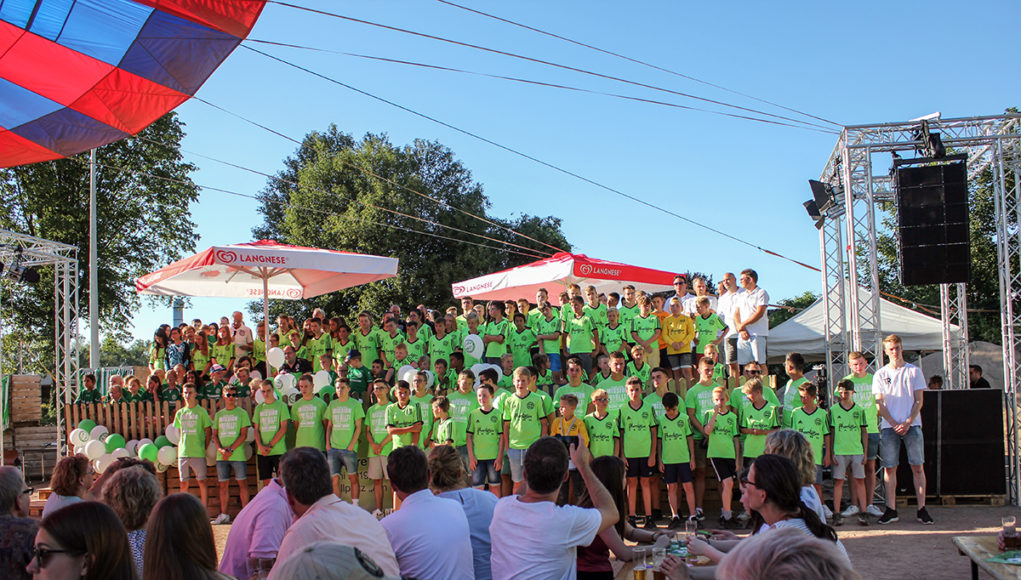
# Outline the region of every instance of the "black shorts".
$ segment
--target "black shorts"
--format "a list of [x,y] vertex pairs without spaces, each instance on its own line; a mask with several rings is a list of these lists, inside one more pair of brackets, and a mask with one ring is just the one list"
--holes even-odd
[[635,458],[626,458],[627,468],[626,477],[631,478],[645,478],[652,477],[656,470],[648,465],[649,457],[639,457]]
[[269,456],[257,455],[257,475],[259,480],[267,480],[272,478],[274,472],[278,470],[278,466],[281,455],[271,455]]
[[666,484],[678,483],[688,483],[693,481],[693,475],[690,467],[690,463],[680,463],[676,464],[664,464],[664,472],[663,479]]
[[719,481],[724,481],[722,480],[733,478],[737,475],[736,464],[736,460],[729,458],[710,458],[711,463]]

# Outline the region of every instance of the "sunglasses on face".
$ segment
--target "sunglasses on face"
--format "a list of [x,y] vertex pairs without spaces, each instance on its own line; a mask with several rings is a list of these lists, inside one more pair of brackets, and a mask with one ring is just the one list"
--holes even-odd
[[223,396],[226,398],[237,398],[237,394],[233,393],[225,393]]
[[748,370],[747,373],[751,375],[761,375],[761,371],[759,370]]
[[34,559],[37,561],[40,569],[47,567],[51,559],[53,554],[64,553],[74,556],[80,556],[82,553],[69,550],[42,548],[38,546],[35,546],[32,551]]

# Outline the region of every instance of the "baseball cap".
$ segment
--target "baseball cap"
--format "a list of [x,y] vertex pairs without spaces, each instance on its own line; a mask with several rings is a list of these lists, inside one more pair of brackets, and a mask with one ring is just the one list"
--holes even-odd
[[275,565],[269,579],[308,580],[371,580],[375,579],[400,580],[398,577],[385,575],[383,571],[371,557],[357,548],[333,542],[321,541],[307,545]]
[[211,372],[221,372],[226,371],[226,368],[219,364],[215,364],[210,368]]
[[346,360],[349,360],[353,358],[361,358],[361,354],[359,350],[355,349],[353,349],[349,351],[347,355]]

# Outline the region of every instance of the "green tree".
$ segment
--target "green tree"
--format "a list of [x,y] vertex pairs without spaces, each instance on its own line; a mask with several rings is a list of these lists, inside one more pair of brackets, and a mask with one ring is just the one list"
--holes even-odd
[[[197,237],[190,216],[190,206],[198,198],[198,188],[188,177],[197,167],[182,160],[180,142],[184,135],[184,126],[175,113],[168,113],[137,135],[97,149],[97,172],[99,316],[102,331],[118,337],[127,337],[131,318],[140,301],[133,287],[133,279],[193,251]],[[88,317],[89,181],[88,153],[69,158],[0,170],[0,227],[78,247],[79,301],[83,320]],[[52,269],[43,269],[41,283],[4,289],[4,314],[17,326],[28,328],[52,344],[54,333]]]
[[[138,339],[126,344],[121,342],[111,335],[107,335],[102,341],[100,350],[103,366],[147,366],[149,361],[149,350],[152,344],[152,340],[144,340]],[[82,364],[83,368],[88,365],[87,356]]]
[[[485,215],[490,205],[481,187],[450,150],[436,142],[417,140],[406,146],[394,146],[385,135],[368,134],[358,142],[331,125],[326,131],[309,133],[295,155],[284,160],[284,167],[261,193],[264,222],[252,230],[257,237],[274,239],[286,243],[396,257],[400,260],[398,277],[296,303],[273,301],[272,314],[308,315],[313,307],[321,307],[330,314],[349,315],[363,309],[378,312],[390,304],[439,306],[452,303],[450,283],[533,261],[538,256],[517,254],[464,231],[512,242],[548,255],[554,250],[505,231],[502,226],[569,251],[559,218],[521,215],[511,221]],[[463,212],[485,217],[496,226],[478,220]],[[252,312],[261,315],[261,303],[251,305]],[[438,204],[412,191],[441,200]]]
[[814,304],[820,295],[811,291],[806,291],[803,293],[794,297],[781,300],[776,304],[781,308],[774,309],[768,313],[769,327],[774,328],[789,319],[795,316],[805,309]]

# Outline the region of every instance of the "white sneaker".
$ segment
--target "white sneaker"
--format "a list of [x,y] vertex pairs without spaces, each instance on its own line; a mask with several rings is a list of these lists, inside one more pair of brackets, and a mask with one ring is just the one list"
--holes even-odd
[[219,525],[228,524],[230,521],[230,516],[224,513],[220,513],[211,523],[214,525]]
[[859,513],[859,509],[856,505],[851,504],[840,514],[845,518],[854,516]]
[[373,511],[371,515],[377,519],[378,520],[383,518],[383,512],[379,509],[378,508]]
[[750,520],[751,516],[750,515],[747,511],[742,511],[742,513],[736,516],[736,519],[742,522],[746,522]]
[[884,512],[877,507],[873,503],[866,507],[866,513],[874,516],[878,517],[882,516]]
[[832,511],[829,509],[827,505],[823,504],[823,508],[824,518],[827,520],[831,519],[833,515]]

